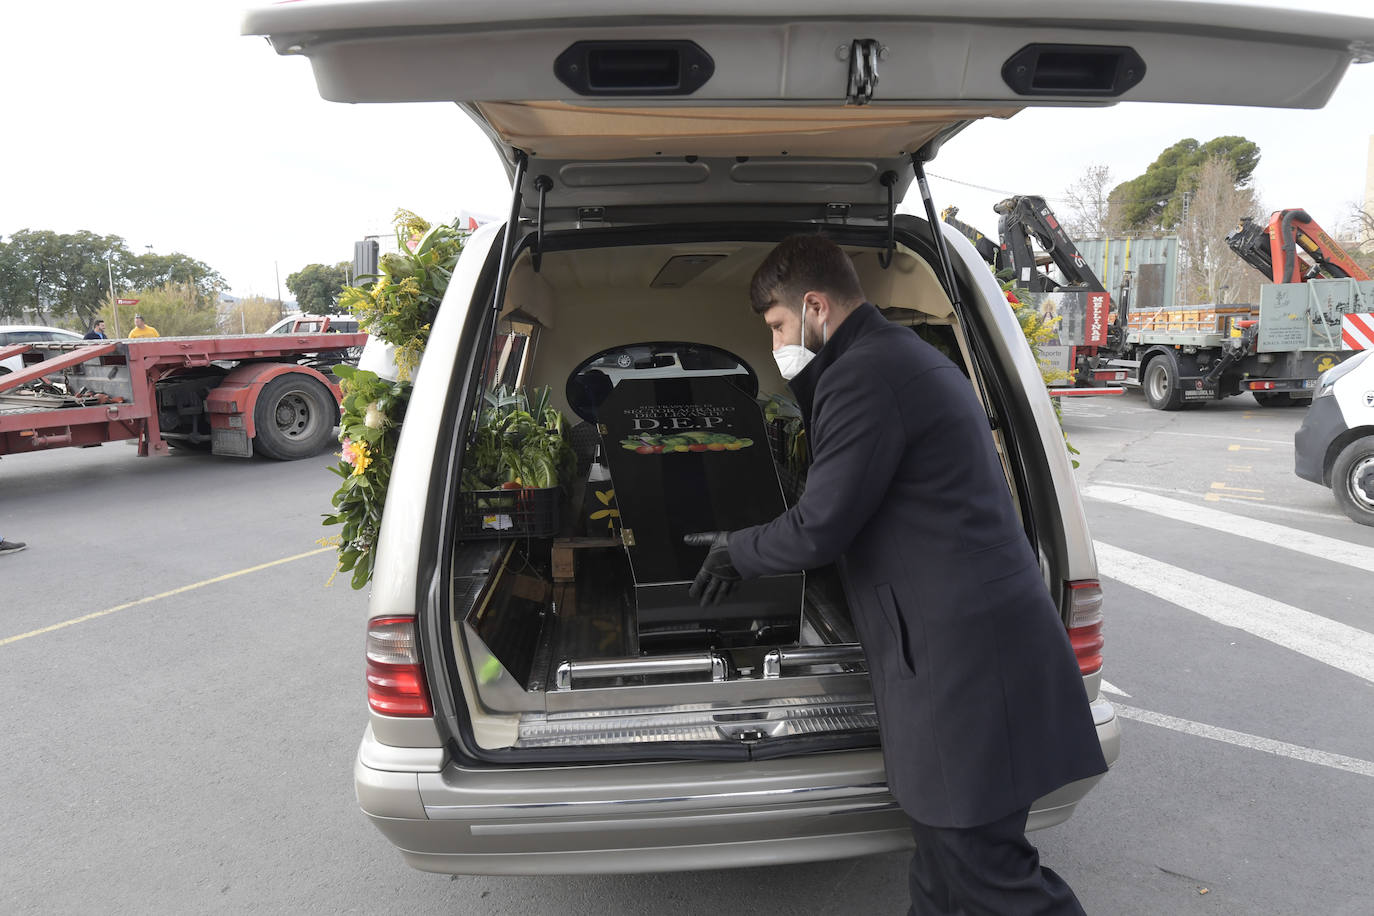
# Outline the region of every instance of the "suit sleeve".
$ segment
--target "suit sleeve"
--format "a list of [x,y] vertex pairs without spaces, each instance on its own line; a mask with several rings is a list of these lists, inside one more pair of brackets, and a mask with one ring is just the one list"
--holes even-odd
[[731,533],[728,547],[732,564],[745,579],[815,568],[838,559],[881,505],[895,474],[908,440],[892,388],[884,380],[832,379],[834,383],[818,393],[811,436],[814,454],[803,496],[795,506],[771,522]]

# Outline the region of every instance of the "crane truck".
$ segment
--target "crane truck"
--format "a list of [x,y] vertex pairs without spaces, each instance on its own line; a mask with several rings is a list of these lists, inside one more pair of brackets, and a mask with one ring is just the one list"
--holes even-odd
[[[1142,389],[1146,402],[1155,409],[1174,410],[1250,391],[1261,406],[1308,405],[1319,375],[1349,356],[1361,341],[1359,329],[1374,309],[1374,284],[1352,258],[1302,210],[1277,210],[1263,227],[1248,218],[1226,239],[1233,251],[1275,281],[1262,288],[1260,304],[1176,306],[1163,302],[1137,300],[1130,255],[1131,238],[1101,240],[1103,265],[1124,250],[1127,260],[1114,290],[1107,291],[1041,197],[1015,197],[998,204],[1001,263],[1015,271],[1015,284],[1031,293],[1103,290],[1106,297],[1105,327],[1097,328],[1098,313],[1086,303],[1072,299],[1054,304],[1068,318],[1075,380],[1108,379]],[[1034,238],[1067,281],[1061,283],[1043,273],[1030,241]]]

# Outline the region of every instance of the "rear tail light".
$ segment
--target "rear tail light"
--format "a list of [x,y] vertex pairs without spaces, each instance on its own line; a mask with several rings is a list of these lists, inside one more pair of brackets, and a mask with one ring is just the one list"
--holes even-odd
[[1069,635],[1082,675],[1089,675],[1102,669],[1102,650],[1104,643],[1102,632],[1102,591],[1098,580],[1081,580],[1068,582],[1070,606]]
[[1266,381],[1264,382],[1250,382],[1248,386],[1250,390],[1261,390],[1266,391],[1275,389],[1275,384],[1272,382]]
[[366,647],[366,675],[369,705],[373,711],[386,715],[405,717],[427,717],[433,714],[426,687],[423,666],[420,660],[415,617],[378,617],[368,621]]

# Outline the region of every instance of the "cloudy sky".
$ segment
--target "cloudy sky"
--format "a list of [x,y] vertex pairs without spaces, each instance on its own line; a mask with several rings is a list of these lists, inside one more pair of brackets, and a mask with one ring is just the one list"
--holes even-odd
[[[387,230],[392,210],[403,206],[440,221],[466,211],[501,215],[509,197],[504,175],[489,142],[450,105],[349,106],[320,100],[306,59],[280,58],[261,39],[238,36],[242,0],[75,1],[14,4],[7,11],[0,80],[5,89],[6,141],[0,149],[0,237],[21,229],[86,230],[124,237],[133,251],[184,252],[218,269],[236,294],[276,295],[277,281],[308,263],[350,260],[353,240]],[[1374,64],[1353,67],[1328,107],[1316,112],[1123,104],[1106,110],[1025,112],[1008,122],[976,124],[944,149],[930,168],[937,205],[955,204],[974,225],[995,230],[991,205],[1007,193],[1038,193],[1054,199],[1091,163],[1106,163],[1117,181],[1138,175],[1161,150],[1182,138],[1241,134],[1260,144],[1263,158],[1254,178],[1268,207],[1306,207],[1320,223],[1332,229],[1363,196],[1374,117]],[[1368,13],[1370,0],[1325,0],[1316,7]]]

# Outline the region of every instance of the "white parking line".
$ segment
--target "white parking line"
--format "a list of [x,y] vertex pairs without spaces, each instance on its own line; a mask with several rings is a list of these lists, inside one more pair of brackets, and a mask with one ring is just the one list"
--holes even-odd
[[1094,541],[1101,575],[1150,594],[1224,625],[1239,629],[1333,667],[1374,683],[1374,634],[1347,625],[1240,588],[1098,541]]
[[1263,521],[1190,504],[1185,502],[1121,487],[1091,484],[1082,488],[1083,495],[1096,500],[1114,503],[1180,521],[1270,544],[1350,566],[1363,571],[1374,572],[1374,549],[1345,541]]
[[[1346,517],[1337,511],[1325,512],[1288,506],[1267,502],[1247,502],[1248,507],[1262,510],[1286,513],[1324,519],[1341,521]],[[1205,499],[1209,495],[1199,491],[1182,490],[1176,487],[1161,487],[1143,484],[1100,480],[1093,485],[1108,487],[1117,487],[1131,490],[1155,492]]]
[[1116,713],[1124,718],[1249,749],[1374,778],[1374,762],[1323,751],[1184,719],[1113,703]]

